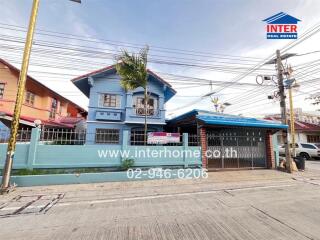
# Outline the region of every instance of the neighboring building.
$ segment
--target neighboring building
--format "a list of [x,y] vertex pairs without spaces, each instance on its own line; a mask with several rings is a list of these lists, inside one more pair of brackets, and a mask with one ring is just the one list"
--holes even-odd
[[279,123],[251,118],[242,117],[195,109],[172,119],[168,121],[167,129],[170,131],[178,131],[182,133],[196,134],[199,139],[198,141],[202,151],[202,167],[211,169],[251,168],[275,168],[275,158],[277,154],[274,152],[273,145],[272,135],[282,129],[286,129],[288,125],[283,125]]
[[[296,120],[295,121],[295,141],[301,143],[320,143],[320,125],[302,121]],[[274,121],[281,122],[281,118],[279,117],[267,117],[264,119]],[[279,144],[283,144],[281,133],[279,132],[277,135],[278,142]],[[290,129],[290,119],[288,122],[289,128],[288,137],[289,141],[291,140]]]
[[[320,113],[314,112],[302,112],[304,111],[300,108],[295,108],[294,111],[294,116],[295,120],[302,122],[309,123],[317,125],[320,125]],[[271,115],[267,115],[266,118],[270,117],[273,118],[281,118],[281,114],[269,114]],[[287,114],[288,120],[290,117],[290,109],[287,110]]]
[[[84,121],[87,113],[84,109],[50,89],[33,78],[28,75],[26,83],[26,89],[20,119],[20,128],[27,128],[34,127],[34,120],[41,120],[45,128],[50,128],[67,129],[74,128],[79,124]],[[0,59],[0,121],[4,123],[6,126],[10,127],[14,110],[15,100],[17,92],[17,86],[20,70],[2,59]]]
[[[145,115],[144,104],[144,91],[141,87],[134,90],[126,92],[120,85],[120,77],[116,72],[114,65],[84,75],[71,80],[89,99],[89,106],[87,124],[87,131],[86,144],[121,144],[123,130],[130,130],[131,134],[132,141],[143,143],[144,115]],[[175,91],[170,84],[148,69],[148,88],[149,99],[147,105],[148,109],[147,114],[148,131],[162,131],[165,124],[165,103],[175,95]]]

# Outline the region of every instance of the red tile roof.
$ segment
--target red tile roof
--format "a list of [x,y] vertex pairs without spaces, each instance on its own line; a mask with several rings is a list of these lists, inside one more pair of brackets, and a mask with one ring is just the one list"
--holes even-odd
[[[86,74],[79,76],[71,80],[73,82],[74,82],[81,79],[86,78],[92,75],[98,74],[109,70],[115,69],[115,65],[112,65],[110,66],[95,70]],[[147,69],[148,73],[152,75],[162,82],[163,83],[168,86],[172,88],[172,85],[166,81],[158,75],[149,69]],[[173,88],[172,90],[175,92],[176,92]]]
[[[43,125],[47,127],[52,127],[69,128],[74,128],[76,124],[82,120],[83,120],[83,118],[65,117],[61,117],[61,118],[53,120],[44,120],[40,119]],[[31,123],[32,125],[36,119],[37,121],[38,119],[39,118],[35,118],[26,116],[20,116],[20,119]],[[13,115],[12,113],[6,112],[0,112],[3,113],[7,116],[12,117]]]
[[115,68],[115,65],[113,65],[99,69],[93,71],[83,75],[79,76],[70,80],[73,82],[84,78],[90,77],[89,76],[101,73],[105,71],[107,71]]
[[[300,121],[296,120],[295,121],[295,130],[298,131],[319,131],[320,133],[320,125],[318,125],[310,123]],[[281,120],[281,119],[277,117],[267,117],[266,120],[278,121],[279,123]],[[288,123],[290,129],[290,120],[288,120]]]

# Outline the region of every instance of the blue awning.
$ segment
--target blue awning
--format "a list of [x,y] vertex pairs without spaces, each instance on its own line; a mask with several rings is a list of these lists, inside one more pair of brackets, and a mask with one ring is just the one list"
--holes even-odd
[[207,126],[212,125],[212,126],[217,125],[221,126],[250,127],[260,128],[273,129],[287,129],[289,125],[286,125],[276,122],[266,120],[262,120],[254,118],[251,118],[219,113],[196,109],[191,111],[174,118],[168,121],[168,123],[177,123],[192,116],[194,116],[197,121]]
[[278,123],[269,121],[254,119],[256,118],[244,118],[234,117],[216,116],[200,115],[196,117],[198,118],[197,119],[203,122],[207,125],[217,125],[232,126],[247,127],[251,127],[279,129],[287,129],[288,127],[289,126]]

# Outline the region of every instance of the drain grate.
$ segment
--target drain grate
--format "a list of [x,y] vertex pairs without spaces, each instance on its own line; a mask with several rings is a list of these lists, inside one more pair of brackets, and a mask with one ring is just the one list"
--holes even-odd
[[45,195],[20,195],[13,198],[9,201],[1,205],[0,206],[0,217],[7,217],[28,214],[44,214],[49,211],[52,207],[64,197],[64,194],[60,193],[59,194]]

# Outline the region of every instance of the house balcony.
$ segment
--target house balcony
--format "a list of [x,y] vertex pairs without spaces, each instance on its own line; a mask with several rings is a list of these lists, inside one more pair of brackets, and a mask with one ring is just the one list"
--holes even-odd
[[[143,108],[131,107],[127,107],[126,110],[126,117],[125,121],[129,123],[131,122],[138,123],[143,123],[144,121],[145,113],[145,109]],[[165,110],[163,109],[147,109],[146,115],[149,123],[161,124],[165,124]]]
[[137,116],[145,116],[145,112],[148,117],[159,117],[159,109],[146,109],[142,107],[140,108],[133,108],[133,113]]

